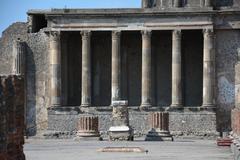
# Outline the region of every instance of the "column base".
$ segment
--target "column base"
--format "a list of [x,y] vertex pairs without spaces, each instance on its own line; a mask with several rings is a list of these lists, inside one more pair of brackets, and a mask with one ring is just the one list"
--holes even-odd
[[200,107],[203,108],[214,108],[216,106],[213,104],[204,104]]
[[95,141],[102,140],[102,137],[101,139],[100,134],[95,131],[78,131],[76,137],[75,136],[74,140],[79,141]]
[[142,112],[143,111],[148,109],[153,106],[150,104],[141,104],[139,108]]
[[47,109],[48,110],[48,114],[69,114],[76,115],[80,113],[81,112],[79,107],[77,106],[52,106]]
[[146,136],[145,141],[173,141],[173,138],[169,131],[155,129],[151,129],[153,130],[150,130]]
[[81,107],[90,107],[92,105],[90,104],[81,104],[80,108]]
[[184,106],[181,104],[172,104],[171,103],[170,108],[182,108]]

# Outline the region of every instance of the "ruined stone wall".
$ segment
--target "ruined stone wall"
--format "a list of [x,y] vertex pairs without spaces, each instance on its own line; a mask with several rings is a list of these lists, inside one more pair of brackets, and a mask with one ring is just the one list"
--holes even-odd
[[24,160],[25,158],[23,151],[24,137],[25,124],[24,123],[24,84],[23,77],[19,76],[0,76],[0,159],[3,160]]
[[0,74],[9,74],[13,72],[14,58],[14,51],[13,47],[15,41],[19,38],[26,43],[26,75],[27,85],[26,83],[27,93],[26,115],[27,127],[28,128],[27,133],[30,135],[34,135],[37,129],[41,130],[47,128],[47,111],[46,107],[49,106],[48,86],[49,86],[48,74],[49,68],[48,70],[49,65],[48,60],[48,36],[44,32],[44,30],[41,30],[37,33],[27,33],[27,24],[18,22],[11,25],[4,31],[0,40]]
[[216,85],[216,96],[217,112],[218,130],[221,131],[231,130],[231,110],[233,109],[235,101],[235,77],[235,65],[237,61],[237,55],[238,51],[240,48],[240,31],[238,30],[218,30],[220,31],[216,31]]

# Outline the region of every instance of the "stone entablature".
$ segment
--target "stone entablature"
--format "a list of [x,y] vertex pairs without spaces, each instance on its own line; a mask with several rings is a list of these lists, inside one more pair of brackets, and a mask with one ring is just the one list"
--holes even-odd
[[[36,15],[43,14],[45,17],[47,22],[47,26],[49,30],[64,31],[80,31],[84,30],[101,31],[105,31],[120,30],[125,31],[148,30],[164,30],[183,29],[181,30],[198,29],[212,28],[219,29],[240,29],[239,16],[239,9],[219,10],[211,10],[207,9],[203,10],[194,9],[194,10],[189,9],[179,10],[165,11],[157,10],[127,9],[115,9],[117,10],[107,9],[106,10],[100,9],[92,10],[90,9],[86,10],[82,9],[76,10],[71,9],[67,12],[61,9],[54,9],[52,10],[42,12],[38,11],[29,11],[28,14],[31,18],[28,19],[32,20]],[[33,26],[33,21],[29,22],[29,26]]]

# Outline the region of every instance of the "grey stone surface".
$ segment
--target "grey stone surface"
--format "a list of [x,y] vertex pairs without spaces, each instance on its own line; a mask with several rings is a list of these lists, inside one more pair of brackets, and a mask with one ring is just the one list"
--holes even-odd
[[202,111],[200,112],[183,112],[185,113],[177,112],[170,112],[169,122],[169,129],[172,135],[183,135],[188,136],[186,135],[206,136],[217,136],[218,134],[216,131],[216,114],[213,112]]
[[[231,152],[229,147],[216,147],[215,141],[203,140],[180,139],[173,142],[145,142],[141,140],[142,139],[132,142],[110,142],[106,141],[98,142],[91,142],[87,141],[83,142],[78,142],[71,140],[30,140],[32,139],[26,141],[24,148],[25,155],[27,160],[51,160],[55,159],[68,160],[84,159],[89,160],[109,160],[113,159],[118,160],[157,160],[161,159],[168,160],[205,160],[203,159],[212,160],[233,160],[233,156]],[[148,153],[131,153],[101,152],[97,152],[98,149],[104,148],[105,147],[140,147],[144,149],[148,150]]]

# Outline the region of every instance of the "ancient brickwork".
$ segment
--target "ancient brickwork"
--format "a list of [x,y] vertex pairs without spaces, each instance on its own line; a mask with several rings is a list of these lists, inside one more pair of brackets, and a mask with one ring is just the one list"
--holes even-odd
[[24,137],[25,124],[24,123],[24,85],[23,78],[20,76],[0,76],[0,159],[3,160],[24,160],[25,158],[23,151]]

